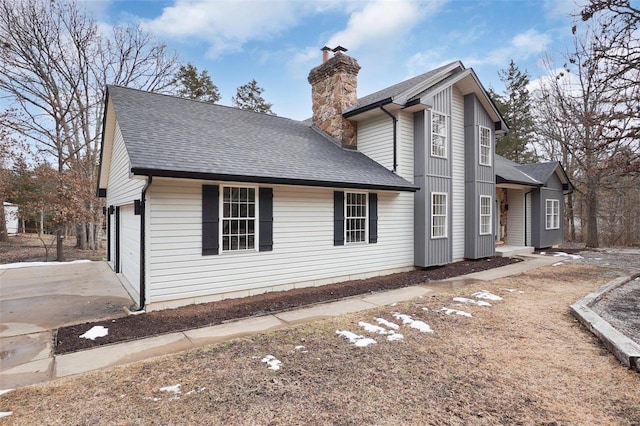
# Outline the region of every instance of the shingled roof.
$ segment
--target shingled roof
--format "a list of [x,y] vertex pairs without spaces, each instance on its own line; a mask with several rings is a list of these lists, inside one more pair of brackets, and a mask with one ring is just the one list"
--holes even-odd
[[417,187],[372,160],[360,152],[343,149],[337,142],[304,122],[259,113],[116,86],[108,86],[108,102],[112,102],[130,160],[132,172],[139,175],[146,175],[263,183],[405,191],[416,191]]
[[495,157],[495,165],[496,183],[514,183],[535,186],[541,186],[545,182],[537,179],[525,172],[521,170],[521,165],[518,164],[506,158],[496,154]]

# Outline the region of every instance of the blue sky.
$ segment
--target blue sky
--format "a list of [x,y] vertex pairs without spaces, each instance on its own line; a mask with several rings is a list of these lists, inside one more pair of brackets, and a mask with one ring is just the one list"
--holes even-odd
[[359,76],[358,95],[362,96],[457,59],[474,69],[485,86],[501,91],[503,87],[497,71],[506,68],[511,58],[535,80],[545,73],[541,58],[549,54],[559,61],[571,38],[572,13],[579,10],[573,0],[492,1],[456,0],[445,1],[413,0],[334,1],[322,0],[222,1],[167,0],[163,1],[85,0],[86,5],[102,25],[137,21],[179,54],[181,61],[194,63],[199,69],[207,69],[222,93],[222,104],[229,105],[237,87],[255,78],[265,90],[264,96],[278,115],[296,119],[305,119],[311,115],[310,87],[306,80],[309,70],[321,62],[321,47],[341,45],[349,49],[348,54],[357,59],[362,67]]

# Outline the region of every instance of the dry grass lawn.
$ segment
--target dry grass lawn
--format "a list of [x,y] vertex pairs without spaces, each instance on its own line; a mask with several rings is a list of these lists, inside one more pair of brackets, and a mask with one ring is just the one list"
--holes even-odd
[[[0,424],[14,425],[65,424],[111,424],[115,425],[190,424],[286,425],[297,424],[361,425],[365,424],[396,425],[459,424],[640,425],[640,375],[621,366],[597,341],[570,316],[568,306],[610,279],[601,268],[579,265],[539,268],[526,274],[482,284],[473,284],[458,288],[441,288],[432,296],[388,307],[339,317],[215,345],[176,355],[24,388],[0,396],[0,411],[13,411],[13,415],[0,420]],[[383,336],[368,333],[358,326],[359,320],[375,324],[374,317],[381,317],[399,324],[393,312],[405,313],[432,326],[433,335],[401,325],[402,340],[390,342]],[[505,298],[489,307],[454,304],[452,296],[468,297],[482,288]],[[347,330],[376,339],[376,344],[358,348],[336,334],[336,330]],[[272,371],[260,360],[270,353],[283,362],[280,370]],[[444,305],[473,313],[471,318],[438,312]],[[159,388],[181,384],[181,393],[163,392]]]

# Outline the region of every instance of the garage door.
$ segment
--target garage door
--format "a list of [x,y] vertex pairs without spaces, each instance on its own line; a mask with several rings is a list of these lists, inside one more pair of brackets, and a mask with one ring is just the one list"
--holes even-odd
[[121,272],[131,285],[133,290],[139,295],[140,290],[139,286],[140,280],[140,216],[134,215],[134,206],[121,206],[120,213],[121,226],[120,229],[120,243],[121,247],[120,252]]

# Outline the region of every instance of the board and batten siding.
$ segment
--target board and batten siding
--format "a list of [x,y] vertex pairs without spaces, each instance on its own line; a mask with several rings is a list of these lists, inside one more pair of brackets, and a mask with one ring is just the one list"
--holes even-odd
[[414,128],[413,113],[401,112],[398,115],[397,156],[398,154],[398,168],[397,173],[406,180],[412,183],[414,182]]
[[357,131],[357,149],[365,155],[390,170],[393,170],[393,126],[391,118],[385,114],[383,114],[365,121],[358,122]]
[[379,275],[413,268],[413,193],[378,192],[378,242],[374,244],[349,244],[342,246],[333,246],[333,190],[325,188],[282,186],[273,186],[273,251],[265,252],[246,251],[208,256],[202,256],[202,184],[216,184],[216,182],[206,182],[157,178],[147,193],[153,202],[148,209],[149,221],[147,301],[151,304],[169,301],[175,306],[227,297],[239,297],[270,291],[325,284],[359,277]]
[[465,153],[464,132],[464,98],[460,91],[454,86],[452,94],[451,123],[451,150],[452,172],[452,209],[451,213],[452,219],[452,227],[451,231],[452,241],[452,261],[462,260],[464,256],[465,230],[465,170],[464,157]]
[[507,202],[509,207],[507,213],[507,244],[515,246],[523,246],[525,237],[524,206],[524,191],[515,189],[507,189]]

